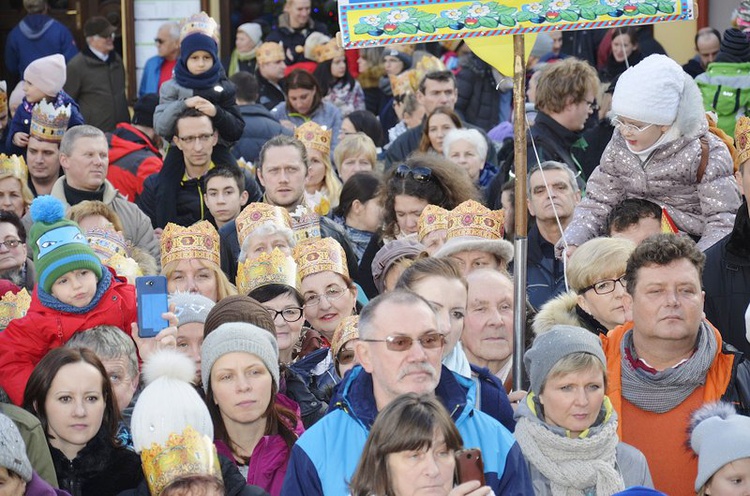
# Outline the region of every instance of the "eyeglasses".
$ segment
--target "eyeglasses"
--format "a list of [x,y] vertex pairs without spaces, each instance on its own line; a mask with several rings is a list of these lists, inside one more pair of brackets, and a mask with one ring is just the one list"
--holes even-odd
[[600,107],[596,101],[590,101],[586,100],[585,102],[588,106],[591,111],[597,111],[601,108]]
[[346,365],[350,364],[354,361],[355,355],[354,350],[340,350],[336,357],[337,362],[341,365]]
[[410,167],[406,164],[402,164],[397,167],[395,174],[395,177],[402,179],[411,176],[415,181],[420,182],[429,182],[432,178],[432,170],[428,168],[424,167]]
[[159,38],[155,38],[154,41],[157,44],[162,44],[166,42],[165,40]]
[[196,143],[196,140],[202,144],[206,144],[215,136],[212,134],[204,134],[202,135],[196,136],[178,137],[181,141],[187,145],[192,145]]
[[109,35],[105,36],[98,35],[94,35],[95,37],[103,39],[107,39],[114,40],[116,35],[114,32]]
[[280,315],[285,322],[291,323],[299,321],[303,313],[303,309],[300,307],[287,307],[280,311],[270,308],[266,308],[273,321]]
[[316,294],[309,294],[304,297],[304,303],[305,307],[310,307],[317,306],[320,302],[323,297],[330,303],[342,297],[347,290],[346,288],[342,288],[338,286],[331,286],[325,290],[324,294],[320,295]]
[[10,239],[0,242],[0,245],[4,245],[8,250],[13,249],[23,243],[20,239]]
[[603,295],[611,293],[615,290],[616,284],[619,282],[624,289],[626,287],[627,281],[624,275],[616,279],[609,279],[601,280],[579,291],[579,294],[582,294],[592,289],[594,290],[596,294]]
[[444,334],[436,332],[429,332],[416,339],[408,336],[389,336],[384,339],[359,339],[362,341],[375,343],[382,342],[386,343],[386,348],[391,351],[403,352],[409,350],[417,340],[424,349],[435,349],[440,348],[445,345],[446,341]]
[[622,132],[624,131],[630,133],[630,134],[641,133],[654,125],[655,124],[649,124],[643,127],[639,127],[632,124],[624,123],[617,117],[611,118],[611,122],[614,126],[619,128]]

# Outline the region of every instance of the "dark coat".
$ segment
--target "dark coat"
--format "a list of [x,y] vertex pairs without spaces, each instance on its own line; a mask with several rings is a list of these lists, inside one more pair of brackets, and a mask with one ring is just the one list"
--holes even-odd
[[262,76],[258,71],[256,75],[259,88],[259,94],[258,103],[262,105],[270,111],[280,103],[285,101],[285,95],[283,91],[283,79],[280,83],[279,86],[275,85]]
[[59,450],[50,445],[50,450],[61,489],[69,492],[73,496],[115,496],[126,490],[137,487],[143,479],[140,457],[134,452],[122,447],[114,447],[107,441],[107,434],[104,428],[81,450],[75,459],[71,461]]
[[750,352],[750,345],[747,341],[744,315],[750,301],[750,222],[746,200],[740,208],[736,216],[733,231],[706,251],[706,260],[703,275],[703,286],[706,294],[704,310],[707,318],[719,331],[725,341],[741,351],[746,357]]
[[300,62],[306,61],[304,54],[304,50],[298,52],[297,47],[304,47],[307,37],[313,32],[319,32],[328,35],[328,30],[325,24],[310,18],[307,25],[300,29],[294,29],[289,26],[288,14],[282,13],[278,18],[278,25],[266,36],[265,41],[280,43],[284,48],[286,57],[285,61],[288,66]]
[[542,237],[535,223],[529,228],[528,237],[527,274],[527,295],[530,302],[536,309],[540,308],[544,303],[565,291],[564,266],[562,261],[555,258],[554,246]]
[[20,21],[9,33],[5,45],[5,64],[11,76],[15,79],[22,79],[25,69],[31,62],[40,58],[58,53],[64,55],[67,63],[79,52],[69,28],[46,14],[29,14]]
[[500,94],[496,89],[491,67],[474,54],[463,59],[460,66],[460,70],[456,76],[456,83],[458,90],[458,98],[454,109],[461,114],[471,123],[487,132],[498,124],[500,119]]
[[[530,128],[530,133],[533,138],[533,143],[536,147],[540,162],[552,160],[567,164],[577,176],[582,172],[573,153],[573,147],[581,137],[579,133],[571,131],[560,124],[547,114],[539,109],[534,125]],[[538,163],[531,139],[527,139],[527,161],[529,169]]]
[[245,123],[245,127],[242,136],[236,144],[231,149],[233,155],[237,158],[243,158],[247,161],[252,162],[257,162],[262,145],[270,139],[281,134],[292,136],[292,131],[284,127],[277,121],[266,107],[257,103],[239,106],[240,113]]

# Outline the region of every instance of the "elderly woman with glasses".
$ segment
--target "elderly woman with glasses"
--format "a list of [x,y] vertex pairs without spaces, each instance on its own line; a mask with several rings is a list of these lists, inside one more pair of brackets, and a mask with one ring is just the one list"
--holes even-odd
[[630,240],[619,238],[595,238],[585,243],[573,253],[567,265],[567,278],[571,290],[547,302],[535,317],[532,327],[536,335],[546,332],[553,326],[559,324],[571,325],[584,328],[596,334],[604,334],[615,327],[624,323],[626,319],[622,302],[626,283],[624,279],[627,261],[635,246]]
[[33,262],[28,256],[26,245],[26,229],[18,216],[14,212],[0,210],[0,279],[8,280],[20,288],[25,288],[30,292],[34,289],[35,273]]
[[560,252],[566,243],[569,255],[572,247],[579,246],[589,239],[604,234],[607,216],[616,205],[627,198],[644,198],[665,207],[679,230],[698,240],[698,248],[704,251],[732,231],[735,215],[741,203],[738,187],[733,177],[733,161],[725,142],[709,130],[699,88],[677,63],[663,55],[651,55],[622,74],[617,82],[612,100],[614,134],[602,157],[599,165],[588,180],[585,198],[577,205],[574,215],[557,247]]

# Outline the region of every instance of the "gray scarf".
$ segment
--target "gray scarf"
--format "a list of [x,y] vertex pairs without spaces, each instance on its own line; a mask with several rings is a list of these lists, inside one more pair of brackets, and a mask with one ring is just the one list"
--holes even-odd
[[638,359],[632,343],[632,329],[626,333],[621,343],[622,363],[622,396],[633,404],[644,410],[656,413],[664,413],[671,410],[681,403],[698,387],[704,384],[707,372],[713,362],[717,348],[717,342],[714,333],[705,323],[701,321],[695,353],[688,360],[677,367],[658,372],[654,374],[639,369],[635,370],[626,355],[626,348],[633,358]]

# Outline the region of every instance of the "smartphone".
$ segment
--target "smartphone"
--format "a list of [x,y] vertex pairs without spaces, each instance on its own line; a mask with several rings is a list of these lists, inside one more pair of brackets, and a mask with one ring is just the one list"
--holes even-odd
[[144,276],[137,277],[135,282],[137,298],[137,314],[138,320],[139,336],[143,338],[148,338],[156,336],[161,330],[169,326],[168,321],[162,318],[162,314],[168,311],[167,281],[165,276]]
[[475,480],[480,482],[481,486],[485,486],[484,469],[481,451],[479,448],[459,450],[455,453],[456,467],[456,483],[461,484],[470,481]]

